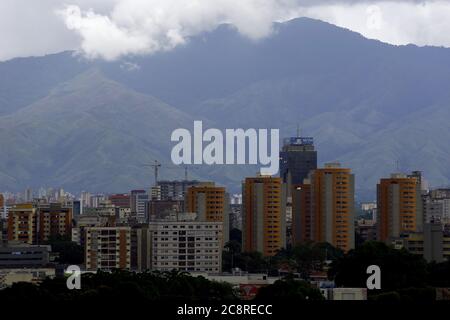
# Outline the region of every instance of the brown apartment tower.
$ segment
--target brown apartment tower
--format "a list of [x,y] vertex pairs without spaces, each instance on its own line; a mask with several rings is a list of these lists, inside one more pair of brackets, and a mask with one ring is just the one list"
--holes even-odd
[[293,216],[293,242],[296,244],[311,241],[318,243],[327,242],[338,248],[346,252],[354,248],[354,201],[355,185],[354,176],[349,168],[341,168],[340,164],[336,163],[331,163],[322,168],[311,171],[309,178],[305,180],[304,184],[293,186],[292,197],[293,206],[292,210]]
[[50,204],[18,204],[9,210],[8,221],[8,240],[22,242],[30,244],[39,244],[49,240],[50,238],[59,236],[68,238],[71,237],[72,223],[72,208],[63,206],[58,203]]
[[422,231],[423,225],[423,211],[421,201],[421,192],[420,179],[413,175],[409,176],[402,174],[392,174],[390,178],[382,178],[377,186],[377,212],[378,240],[389,243],[392,239],[400,237],[403,234],[411,232],[418,232]]
[[281,249],[286,247],[286,184],[283,183],[281,178],[268,176],[259,176],[245,179],[242,186],[243,202],[242,212],[243,226],[243,251],[247,252],[256,251],[260,252],[265,256],[273,256]]
[[38,209],[39,219],[39,224],[38,228],[39,232],[39,239],[40,243],[47,241],[51,238],[59,236],[67,239],[71,239],[72,227],[72,208],[63,206],[58,203],[49,203],[51,204],[39,205]]
[[311,200],[311,185],[308,180],[305,179],[304,183],[295,185],[292,186],[292,243],[295,245],[299,245],[307,242],[312,241]]
[[38,242],[37,233],[37,219],[36,208],[31,204],[18,204],[9,210],[8,219],[8,241],[16,241],[29,244],[35,244]]

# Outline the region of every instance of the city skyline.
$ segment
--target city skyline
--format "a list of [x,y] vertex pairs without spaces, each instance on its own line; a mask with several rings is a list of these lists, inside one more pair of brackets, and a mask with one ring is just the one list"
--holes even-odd
[[1,0],[0,5],[0,217],[0,301],[12,311],[14,302],[31,311],[49,305],[80,309],[91,304],[106,311],[123,311],[129,316],[141,306],[151,313],[162,311],[165,318],[279,317],[285,311],[302,316],[308,308],[320,315],[337,307],[348,313],[354,306],[336,301],[367,301],[355,305],[369,308],[356,315],[372,314],[370,308],[408,303],[408,312],[428,302],[426,310],[433,313],[442,301],[450,301],[450,17],[450,0],[70,0],[64,4],[57,0]]

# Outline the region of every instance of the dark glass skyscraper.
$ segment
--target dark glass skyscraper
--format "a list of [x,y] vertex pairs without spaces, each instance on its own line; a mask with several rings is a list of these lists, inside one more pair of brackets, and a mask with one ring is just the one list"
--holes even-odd
[[313,137],[292,137],[284,139],[283,149],[280,153],[280,176],[283,180],[284,183],[294,184],[302,184],[304,179],[307,178],[310,171],[317,169],[317,151],[315,150]]

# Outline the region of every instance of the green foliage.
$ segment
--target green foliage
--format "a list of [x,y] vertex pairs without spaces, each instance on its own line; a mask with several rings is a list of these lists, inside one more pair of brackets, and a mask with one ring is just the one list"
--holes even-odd
[[70,237],[57,236],[49,239],[45,244],[51,245],[52,251],[59,254],[58,262],[61,264],[71,264],[78,265],[84,263],[84,248],[76,243],[71,241]]
[[369,299],[373,301],[384,302],[413,302],[417,301],[424,302],[430,302],[435,301],[436,297],[436,292],[434,288],[408,288],[406,289],[401,289],[394,291],[390,291],[377,294],[370,296],[369,295]]
[[223,270],[230,272],[232,268],[236,268],[253,273],[267,272],[269,267],[268,261],[261,253],[257,252],[241,252],[241,245],[236,241],[230,241],[225,245],[225,249],[223,252]]
[[435,287],[450,288],[450,261],[446,261],[441,263],[437,263],[433,262],[428,265],[428,284],[431,286]]
[[169,272],[157,272],[135,273],[117,270],[110,273],[100,271],[95,274],[82,274],[81,290],[67,290],[65,278],[46,279],[39,286],[25,283],[18,283],[7,289],[0,291],[0,300],[7,301],[34,299],[32,301],[97,301],[101,302],[122,301],[144,302],[149,301],[174,301],[178,300],[189,301],[208,301],[231,300],[236,299],[232,288],[229,284],[210,281],[202,277],[193,277],[185,273],[175,271]]
[[316,288],[312,287],[309,283],[305,281],[297,280],[290,278],[285,279],[276,281],[275,283],[266,287],[261,288],[256,296],[256,300],[269,300],[273,299],[278,300],[294,299],[297,301],[304,300],[315,301],[319,301],[324,300],[324,298],[320,291]]
[[225,247],[223,258],[223,270],[230,271],[232,266],[253,273],[263,272],[278,275],[278,270],[281,269],[300,273],[307,280],[312,271],[321,271],[326,260],[336,260],[344,255],[343,251],[334,247],[328,243],[316,243],[310,242],[299,245],[292,248],[280,250],[274,257],[264,257],[261,253],[255,252],[241,252],[239,244],[234,242],[229,242]]
[[329,273],[330,278],[334,278],[337,286],[350,287],[366,287],[367,275],[366,271],[368,266],[373,265],[378,265],[381,269],[382,274],[381,279],[381,288],[385,291],[414,287],[422,288],[426,286],[427,276],[427,265],[425,261],[422,257],[408,253],[406,250],[397,250],[392,248],[381,242],[367,242],[360,247],[350,251],[347,255],[337,260],[333,263]]

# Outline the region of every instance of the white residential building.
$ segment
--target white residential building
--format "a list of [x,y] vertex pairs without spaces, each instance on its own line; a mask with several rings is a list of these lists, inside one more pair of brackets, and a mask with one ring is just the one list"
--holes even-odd
[[149,228],[150,236],[150,263],[153,270],[168,271],[175,269],[180,271],[197,272],[220,273],[222,266],[222,252],[223,226],[222,222],[207,222],[190,220],[176,221],[170,221],[161,220],[150,222]]

